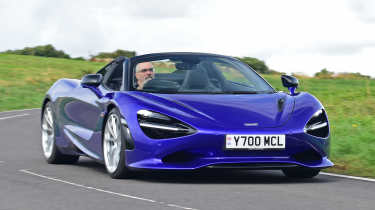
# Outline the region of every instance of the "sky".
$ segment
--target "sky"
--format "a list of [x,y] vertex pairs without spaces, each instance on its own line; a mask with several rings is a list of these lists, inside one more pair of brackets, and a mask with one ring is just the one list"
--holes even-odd
[[51,0],[0,0],[0,51],[50,44],[74,57],[88,57],[99,52],[110,52],[118,49],[133,50],[140,54],[159,52],[208,52],[241,57],[246,56],[255,57],[264,61],[271,69],[288,73],[297,72],[312,75],[324,68],[334,72],[357,72],[375,77],[375,1],[371,0],[235,0],[111,0],[104,1],[92,0],[59,1]]

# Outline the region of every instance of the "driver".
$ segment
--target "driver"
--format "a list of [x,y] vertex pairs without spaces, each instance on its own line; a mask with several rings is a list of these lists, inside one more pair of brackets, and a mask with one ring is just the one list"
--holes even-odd
[[143,62],[138,64],[137,63],[135,76],[137,80],[137,88],[138,90],[142,90],[145,83],[154,78],[155,77],[154,72],[154,68],[151,62]]

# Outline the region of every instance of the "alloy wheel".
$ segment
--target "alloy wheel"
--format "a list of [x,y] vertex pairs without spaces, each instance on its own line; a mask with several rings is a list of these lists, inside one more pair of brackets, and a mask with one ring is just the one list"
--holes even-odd
[[54,139],[54,125],[51,107],[47,106],[44,111],[43,115],[42,126],[42,146],[44,155],[48,160],[51,156],[53,151]]
[[119,161],[120,161],[121,145],[121,139],[120,120],[117,115],[113,114],[111,114],[108,118],[106,124],[104,133],[103,146],[103,151],[105,164],[107,169],[109,173],[111,173],[115,172],[118,167]]

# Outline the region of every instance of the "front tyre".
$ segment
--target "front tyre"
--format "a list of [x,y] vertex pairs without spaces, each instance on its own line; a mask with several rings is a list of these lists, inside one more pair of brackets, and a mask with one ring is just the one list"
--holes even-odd
[[103,136],[103,154],[105,166],[108,173],[111,177],[116,179],[123,178],[127,178],[131,176],[130,170],[126,167],[125,150],[125,143],[124,132],[121,123],[121,116],[118,110],[114,107],[109,113],[106,119],[104,131]]
[[47,162],[51,164],[63,163],[67,163],[69,164],[78,162],[79,156],[63,155],[58,149],[55,143],[55,124],[53,112],[52,107],[50,102],[47,102],[43,111],[42,116],[41,128],[42,132],[42,148],[43,154]]
[[287,168],[282,170],[285,176],[293,178],[312,178],[318,175],[320,171],[319,169],[315,169],[304,167],[296,167],[294,168]]

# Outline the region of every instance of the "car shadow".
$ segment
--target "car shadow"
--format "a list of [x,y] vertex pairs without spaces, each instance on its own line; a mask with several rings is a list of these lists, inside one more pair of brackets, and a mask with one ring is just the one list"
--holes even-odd
[[[146,182],[172,184],[180,183],[178,184],[280,184],[317,183],[315,184],[322,183],[334,182],[338,180],[331,177],[320,176],[310,179],[287,178],[280,170],[234,170],[212,169],[203,169],[205,170],[189,171],[135,171],[133,177],[129,179],[131,180]],[[82,159],[75,166],[84,167],[102,174],[106,174],[107,173],[104,165],[90,159]]]
[[104,165],[91,159],[83,157],[81,157],[79,161],[75,164],[75,166],[84,167],[97,172],[102,173],[107,173],[107,172]]
[[144,172],[137,175],[135,179],[146,182],[172,183],[199,184],[265,184],[308,183],[325,183],[334,181],[334,180],[321,176],[316,177],[311,179],[307,179],[289,178],[283,175],[281,170],[217,170],[198,170],[200,171],[189,172],[191,171],[183,172]]

